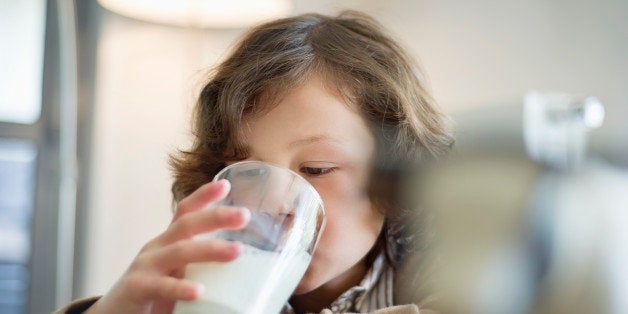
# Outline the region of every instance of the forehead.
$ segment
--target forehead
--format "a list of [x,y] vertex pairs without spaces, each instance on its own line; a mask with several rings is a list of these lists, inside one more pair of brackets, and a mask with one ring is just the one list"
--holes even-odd
[[303,144],[324,142],[341,145],[353,142],[367,142],[371,140],[370,132],[356,105],[350,102],[344,97],[330,89],[320,76],[312,76],[296,87],[287,92],[268,110],[262,113],[245,118],[245,126],[244,131],[247,144],[254,149],[258,146],[263,145],[277,146],[276,149],[283,149],[294,145],[295,141]]

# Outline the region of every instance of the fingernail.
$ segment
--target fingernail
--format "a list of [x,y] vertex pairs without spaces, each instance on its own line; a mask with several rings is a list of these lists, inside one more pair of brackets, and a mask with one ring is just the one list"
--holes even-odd
[[237,254],[238,256],[242,253],[243,249],[243,244],[240,242],[233,242],[231,245],[231,250],[235,253],[233,254]]
[[206,289],[204,285],[200,283],[196,283],[195,286],[196,286],[195,291],[196,289],[196,294],[197,298],[199,298],[204,295]]
[[241,214],[242,213],[244,221],[247,222],[249,221],[251,217],[251,213],[250,210],[244,207],[241,207],[240,210]]
[[220,188],[223,189],[229,189],[230,187],[230,182],[228,180],[224,179],[219,179],[221,180],[216,181],[216,183],[220,184]]
[[250,212],[247,208],[243,207],[231,207],[227,208],[225,213],[229,215],[241,215],[246,222],[250,217],[251,213]]

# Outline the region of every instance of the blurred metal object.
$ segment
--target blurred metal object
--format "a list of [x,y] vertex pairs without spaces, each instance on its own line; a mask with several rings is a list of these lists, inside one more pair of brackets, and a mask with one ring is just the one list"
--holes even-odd
[[[530,226],[526,222],[526,204],[537,178],[544,168],[529,160],[498,156],[464,155],[421,170],[417,176],[412,177],[409,186],[415,187],[407,194],[411,205],[422,208],[424,216],[430,223],[424,225],[430,232],[420,231],[434,235],[428,249],[419,252],[414,267],[430,270],[427,279],[430,289],[426,294],[433,294],[436,300],[423,306],[441,313],[455,314],[470,313],[527,313],[535,288],[535,262],[530,256],[525,236]],[[422,265],[427,262],[432,265]]]
[[628,261],[625,246],[628,236],[623,227],[628,221],[628,196],[619,191],[628,188],[628,174],[616,173],[614,169],[601,163],[587,163],[579,171],[559,172],[533,161],[520,158],[468,155],[457,157],[426,169],[412,179],[413,193],[408,193],[410,203],[423,208],[424,218],[430,220],[429,233],[434,235],[428,249],[420,251],[413,267],[431,270],[428,274],[430,293],[435,299],[424,307],[446,314],[479,313],[547,314],[554,313],[597,313],[624,314],[628,308],[625,292],[628,285],[628,272],[624,268]]
[[589,97],[582,99],[567,94],[530,92],[525,96],[523,112],[523,128],[525,145],[529,156],[534,160],[545,163],[550,166],[565,170],[578,168],[583,162],[586,150],[586,134],[589,130],[597,128],[603,124],[605,113],[603,105],[597,98]]
[[595,98],[578,98],[566,95],[532,93],[527,96],[524,106],[516,105],[456,115],[461,136],[458,148],[449,159],[421,169],[408,177],[410,189],[406,194],[410,206],[421,208],[421,217],[429,231],[421,230],[421,234],[433,234],[433,242],[410,259],[415,269],[431,269],[425,283],[433,299],[423,307],[443,313],[521,313],[598,313],[621,314],[628,312],[628,269],[628,249],[624,248],[628,238],[625,228],[628,222],[628,173],[586,155],[587,131],[601,126],[604,115],[603,105]]

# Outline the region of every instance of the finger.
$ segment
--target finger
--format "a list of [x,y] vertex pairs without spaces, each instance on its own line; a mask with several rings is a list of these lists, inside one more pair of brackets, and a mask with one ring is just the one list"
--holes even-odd
[[224,198],[228,193],[230,189],[230,185],[229,181],[223,179],[216,182],[207,183],[200,187],[191,194],[179,202],[173,220],[174,222],[183,215],[195,211],[205,208],[210,204]]
[[167,300],[155,300],[153,303],[150,314],[171,314],[174,312],[174,308],[175,304],[173,301]]
[[174,301],[182,300],[189,301],[197,299],[203,295],[204,291],[204,286],[186,279],[179,279],[167,276],[156,276],[148,278],[137,276],[131,280],[133,280],[133,287],[136,287],[135,292],[139,294],[141,299],[162,299]]
[[173,270],[170,275],[171,276],[175,278],[180,278],[178,279],[184,278],[185,274],[185,268],[180,268]]
[[189,263],[202,262],[228,262],[237,258],[241,253],[243,248],[241,243],[234,242],[223,240],[197,240],[191,239],[189,240],[182,240],[164,247],[158,250],[148,253],[143,257],[151,267],[163,274],[170,274],[175,270],[181,268]]
[[162,245],[166,245],[181,240],[190,238],[201,233],[207,233],[215,231],[219,229],[224,229],[235,230],[243,228],[250,221],[251,213],[247,208],[237,207],[222,206],[207,210],[198,211],[187,214],[183,216],[171,224],[169,228],[155,240]]

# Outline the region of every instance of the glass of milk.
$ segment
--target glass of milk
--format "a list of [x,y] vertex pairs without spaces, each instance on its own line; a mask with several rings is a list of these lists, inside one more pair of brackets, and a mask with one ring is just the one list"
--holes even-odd
[[257,161],[246,161],[233,164],[225,168],[216,175],[214,180],[227,179],[231,184],[231,190],[225,199],[210,206],[235,206],[248,208],[252,213],[250,223],[243,229],[234,231],[226,230],[197,236],[197,240],[214,239],[223,239],[242,242],[244,246],[243,253],[234,261],[223,263],[219,262],[193,263],[186,267],[185,278],[201,283],[206,287],[202,297],[192,302],[177,302],[174,313],[219,313],[223,314],[248,313],[274,314],[279,312],[294,290],[307,269],[317,242],[325,224],[325,213],[322,199],[313,187],[302,177],[290,170],[269,163]]

